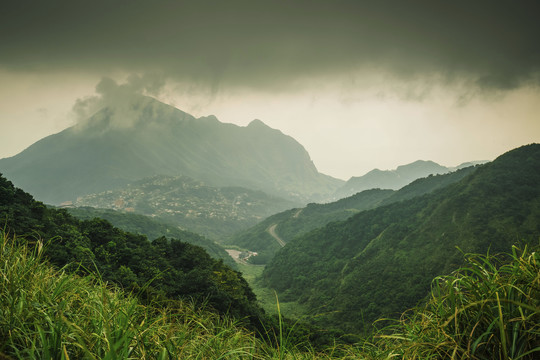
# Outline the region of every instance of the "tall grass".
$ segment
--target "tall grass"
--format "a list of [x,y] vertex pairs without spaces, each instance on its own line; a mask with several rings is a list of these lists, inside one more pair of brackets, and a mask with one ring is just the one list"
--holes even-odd
[[172,301],[165,304],[142,305],[136,297],[104,282],[97,276],[80,277],[53,268],[43,260],[43,245],[39,241],[31,247],[19,243],[25,243],[0,232],[0,359],[171,359],[329,359],[331,356],[299,349],[290,342],[282,327],[276,336],[274,329],[268,329],[267,342],[240,327],[235,320],[198,308],[191,302]]
[[259,343],[250,333],[238,327],[235,321],[196,308],[193,304],[186,302],[175,302],[167,306],[142,306],[135,297],[105,283],[96,277],[77,277],[54,269],[42,261],[43,248],[40,243],[31,250],[26,246],[17,246],[13,240],[3,233],[0,237],[0,354],[21,359],[227,359],[244,359],[261,358],[263,344]]
[[432,296],[424,307],[406,312],[401,320],[373,338],[355,346],[335,346],[322,353],[309,348],[309,344],[296,345],[292,340],[294,327],[285,328],[278,308],[278,327],[267,330],[266,341],[241,328],[235,321],[198,308],[190,302],[171,302],[167,304],[141,305],[135,297],[103,282],[96,276],[79,277],[54,269],[43,261],[43,246],[39,241],[32,247],[17,245],[15,240],[2,233],[0,237],[0,359],[250,359],[520,359],[524,360],[539,358],[540,351],[540,254],[516,247],[505,261],[493,256],[467,255],[468,265],[449,276],[437,278],[433,283]]
[[536,359],[540,358],[540,254],[524,247],[523,250],[513,246],[512,253],[501,256],[466,255],[467,265],[449,276],[440,277],[434,280],[431,297],[426,306],[421,309],[405,313],[399,323],[390,328],[391,334],[380,335],[377,344],[381,356],[409,359]]

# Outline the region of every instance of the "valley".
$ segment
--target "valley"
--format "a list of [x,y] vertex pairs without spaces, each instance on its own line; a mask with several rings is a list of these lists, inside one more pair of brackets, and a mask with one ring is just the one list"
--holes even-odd
[[[435,278],[453,273],[462,266],[469,253],[508,252],[515,246],[533,246],[540,231],[540,173],[540,144],[531,144],[509,151],[491,162],[472,162],[450,169],[429,161],[418,161],[387,171],[375,170],[345,182],[318,173],[301,144],[256,120],[244,128],[223,124],[213,117],[198,119],[144,97],[134,108],[142,111],[138,122],[131,129],[98,131],[97,124],[111,116],[104,110],[87,129],[70,129],[35,144],[15,157],[0,160],[0,168],[57,206],[45,205],[4,179],[0,208],[10,231],[54,239],[46,253],[52,264],[72,269],[95,267],[104,279],[132,291],[138,290],[142,301],[183,301],[210,302],[212,310],[223,316],[231,316],[246,328],[261,333],[299,326],[294,340],[321,347],[337,342],[350,345],[370,336],[381,319],[397,319],[399,314],[426,302]],[[172,151],[156,148],[151,136],[167,137],[169,128],[190,145]],[[94,173],[90,177],[71,165],[83,159],[71,146],[81,139],[81,130],[84,134],[84,159]],[[32,177],[37,163],[63,170],[64,178],[56,178],[60,172],[45,172],[37,183]],[[258,140],[244,142],[246,134]],[[176,156],[189,148],[189,156]],[[212,149],[202,145],[213,141]],[[62,159],[55,157],[61,147]],[[220,137],[211,133],[223,131]],[[187,137],[199,137],[202,142]]]
[[0,360],[540,360],[540,0],[417,1],[299,0],[111,1],[21,0],[1,2],[0,28]]

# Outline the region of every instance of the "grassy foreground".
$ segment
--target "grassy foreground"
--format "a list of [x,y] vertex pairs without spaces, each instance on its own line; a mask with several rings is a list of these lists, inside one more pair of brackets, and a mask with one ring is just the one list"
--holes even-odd
[[337,359],[535,359],[540,353],[540,253],[514,248],[504,262],[492,256],[469,256],[467,266],[452,275],[435,279],[431,296],[426,305],[404,314],[402,319],[378,332],[371,340],[356,346],[337,346],[324,353],[316,352],[305,346],[292,345],[289,339],[291,334],[277,330],[258,337],[242,328],[234,321],[197,308],[190,303],[182,302],[144,306],[132,295],[104,283],[96,276],[79,277],[54,269],[43,261],[43,246],[39,241],[31,247],[16,244],[17,240],[2,234],[0,238],[0,359]]

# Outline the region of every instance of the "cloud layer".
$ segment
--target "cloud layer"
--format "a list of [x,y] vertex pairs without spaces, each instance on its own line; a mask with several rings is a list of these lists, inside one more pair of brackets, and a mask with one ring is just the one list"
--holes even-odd
[[28,1],[20,0],[4,5],[0,17],[0,66],[8,69],[42,71],[64,69],[103,73],[119,70],[127,72],[160,72],[180,82],[192,82],[213,88],[240,87],[273,89],[294,86],[308,79],[322,79],[376,71],[407,79],[435,76],[442,82],[467,81],[481,89],[511,89],[524,85],[538,86],[540,82],[540,22],[538,18],[540,7],[538,1],[373,1],[339,0],[255,1],[239,0],[217,1],[104,1]]

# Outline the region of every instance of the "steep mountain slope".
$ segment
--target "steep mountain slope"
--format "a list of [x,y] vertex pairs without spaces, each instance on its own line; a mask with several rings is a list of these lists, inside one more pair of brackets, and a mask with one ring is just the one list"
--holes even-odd
[[298,208],[287,210],[269,217],[251,228],[236,234],[225,240],[227,244],[235,245],[259,253],[250,260],[257,264],[266,264],[282,246],[276,239],[277,237],[286,243],[301,234],[322,226],[332,221],[343,220],[360,211],[375,207],[384,199],[392,194],[393,190],[385,190],[375,189],[366,191],[330,204],[318,204],[312,203],[303,208]]
[[322,228],[295,239],[281,249],[267,266],[263,275],[267,285],[278,290],[283,300],[296,300],[304,304],[315,314],[318,321],[352,331],[360,330],[382,315],[390,316],[414,305],[428,293],[432,277],[450,272],[461,263],[462,255],[459,250],[479,253],[508,251],[514,241],[537,242],[540,234],[540,145],[534,144],[519,148],[504,154],[491,163],[479,167],[471,174],[460,181],[429,194],[362,212],[343,222],[333,222]]
[[475,167],[471,166],[451,173],[431,176],[424,178],[418,179],[397,191],[387,189],[385,190],[377,189],[365,190],[352,196],[327,204],[308,204],[305,208],[290,210],[271,216],[248,230],[237,233],[226,242],[257,252],[258,256],[252,257],[251,261],[261,264],[268,262],[281,247],[275,240],[269,230],[273,225],[273,231],[286,243],[296,237],[334,221],[344,220],[358,212],[404,200],[432,192],[462,179],[474,171]]
[[318,172],[305,149],[292,138],[255,120],[245,127],[222,123],[212,116],[197,119],[175,108],[148,97],[136,96],[129,102],[129,113],[113,107],[103,108],[85,122],[43,139],[13,157],[0,160],[0,170],[17,185],[32,193],[40,200],[53,204],[74,200],[79,196],[109,190],[136,180],[155,175],[185,175],[214,186],[242,186],[288,197],[304,200],[333,192],[343,182]]
[[394,170],[384,170],[374,169],[362,176],[358,177],[352,177],[341,187],[337,190],[334,196],[337,198],[343,198],[364,190],[376,188],[389,189],[397,190],[415,180],[419,178],[425,177],[431,174],[441,174],[449,172],[449,168],[440,165],[432,161],[425,161],[419,160],[410,164],[399,166]]
[[206,236],[218,242],[235,232],[248,228],[267,216],[298,205],[298,203],[257,191],[239,187],[211,187],[187,177],[155,176],[134,182],[125,187],[111,191],[79,197],[75,203],[76,206],[89,206],[99,208],[110,208],[147,215]]

